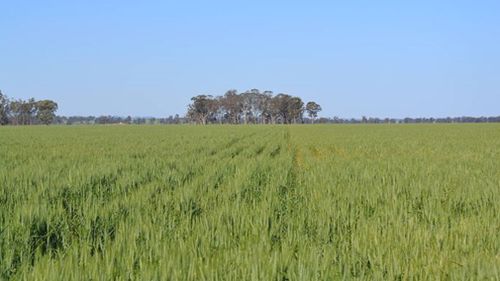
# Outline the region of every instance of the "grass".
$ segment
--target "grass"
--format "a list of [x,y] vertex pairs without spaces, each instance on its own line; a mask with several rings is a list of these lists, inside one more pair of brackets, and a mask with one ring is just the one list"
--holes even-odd
[[500,124],[428,125],[209,126],[152,126],[10,127],[0,128],[0,280],[380,280],[500,280]]

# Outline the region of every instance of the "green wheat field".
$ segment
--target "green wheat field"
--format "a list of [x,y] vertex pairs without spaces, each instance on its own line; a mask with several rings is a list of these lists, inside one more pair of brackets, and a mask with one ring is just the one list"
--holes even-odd
[[424,125],[322,125],[262,126],[41,126],[0,128],[0,280],[358,280],[500,280],[500,124],[428,124]]

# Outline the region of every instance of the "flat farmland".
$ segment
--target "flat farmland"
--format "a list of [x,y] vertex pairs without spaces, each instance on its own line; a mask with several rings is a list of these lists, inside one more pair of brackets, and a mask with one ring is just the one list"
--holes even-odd
[[0,128],[0,280],[352,280],[498,280],[500,276],[500,124],[428,124],[421,125],[169,126],[41,126]]

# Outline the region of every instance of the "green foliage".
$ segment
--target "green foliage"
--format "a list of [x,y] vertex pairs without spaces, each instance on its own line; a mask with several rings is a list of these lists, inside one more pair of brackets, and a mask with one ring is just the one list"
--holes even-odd
[[317,116],[319,111],[320,112],[322,110],[321,106],[315,102],[312,101],[307,103],[305,109],[307,112],[313,123],[314,121],[314,120]]
[[8,124],[9,120],[8,119],[10,112],[9,100],[0,90],[0,125],[4,125]]
[[0,280],[391,280],[495,280],[500,278],[500,130],[498,124],[475,125],[388,125],[244,126],[192,126],[2,127],[0,131]]
[[55,102],[51,100],[42,100],[36,102],[36,109],[37,119],[43,124],[48,125],[52,123],[55,118],[55,112],[56,112],[58,108],[58,104]]

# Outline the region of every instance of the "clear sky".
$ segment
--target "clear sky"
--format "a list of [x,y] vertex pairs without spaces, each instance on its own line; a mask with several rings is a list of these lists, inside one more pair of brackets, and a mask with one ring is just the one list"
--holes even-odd
[[500,115],[500,1],[423,0],[415,1],[374,1],[370,0],[336,1],[187,1],[129,1],[125,0],[38,1],[0,1],[0,89],[9,96],[18,98],[55,99],[60,105],[59,115],[99,115],[166,116],[177,113],[183,114],[191,96],[199,94],[221,95],[228,89],[245,90],[255,88],[301,96],[305,101],[314,100],[323,106],[322,116],[359,117],[363,115],[377,117],[425,117]]

